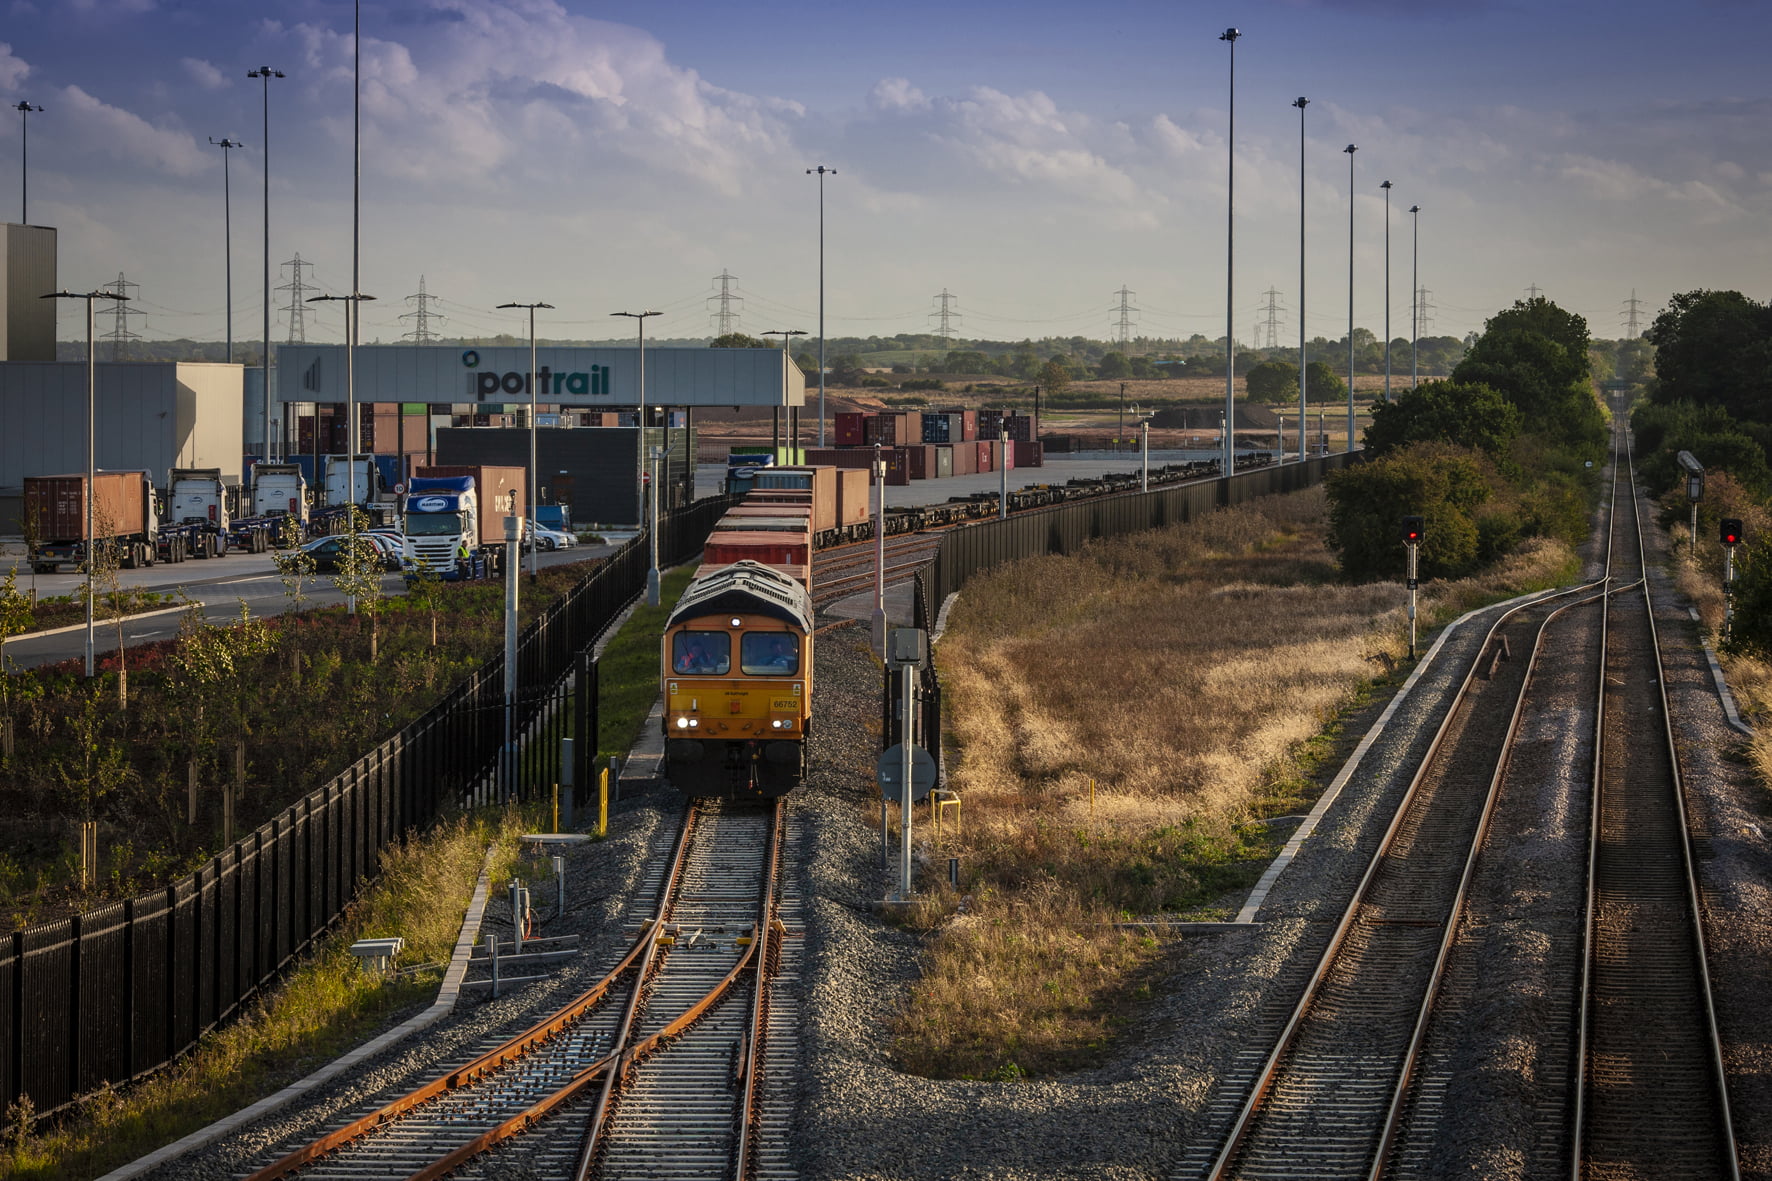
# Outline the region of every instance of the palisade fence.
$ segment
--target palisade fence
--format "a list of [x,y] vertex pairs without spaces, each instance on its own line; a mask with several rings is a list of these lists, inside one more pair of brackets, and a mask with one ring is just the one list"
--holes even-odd
[[[1049,554],[1072,554],[1090,541],[1166,527],[1271,494],[1298,491],[1321,483],[1328,473],[1360,461],[1362,452],[1343,452],[1292,463],[1249,469],[1226,479],[1215,479],[1145,492],[1099,497],[954,529],[945,534],[932,560],[916,573],[912,626],[932,630],[943,603],[975,574],[1006,561]],[[933,660],[921,671],[918,692],[920,707],[919,743],[937,760],[938,774],[942,767],[940,703],[941,688]],[[902,689],[888,670],[887,701],[895,701]],[[898,740],[899,728],[890,716],[886,717],[887,744]]]
[[[174,1060],[273,982],[328,930],[375,871],[380,854],[457,806],[484,801],[503,752],[506,712],[502,652],[459,683],[442,701],[325,784],[173,885],[78,915],[25,928],[0,945],[0,1110],[27,1095],[38,1116],[54,1111],[102,1085],[135,1079]],[[518,640],[519,686],[535,686],[518,697],[512,731],[525,739],[512,760],[515,796],[534,800],[561,779],[559,739],[576,733],[574,781],[582,792],[595,751],[595,664],[588,652],[600,634],[645,587],[650,545],[641,533],[526,627]],[[671,565],[694,555],[733,498],[704,499],[659,519],[660,564]]]

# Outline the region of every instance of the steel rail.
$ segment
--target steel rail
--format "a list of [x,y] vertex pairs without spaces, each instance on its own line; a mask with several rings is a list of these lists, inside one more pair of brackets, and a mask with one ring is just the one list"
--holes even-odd
[[[1642,575],[1643,620],[1649,635],[1662,743],[1670,785],[1669,801],[1676,819],[1686,920],[1693,942],[1693,966],[1702,1017],[1709,1082],[1713,1092],[1709,1108],[1718,1122],[1726,1178],[1737,1181],[1742,1173],[1730,1108],[1727,1076],[1708,963],[1708,949],[1697,869],[1692,853],[1691,826],[1656,622],[1632,455],[1624,434],[1618,431],[1615,452],[1627,464],[1636,555]],[[1596,1008],[1598,898],[1604,815],[1601,804],[1605,787],[1603,738],[1606,732],[1602,708],[1594,730],[1593,801],[1590,814],[1587,881],[1583,911],[1581,992],[1579,1000],[1569,1175],[1577,1180],[1584,1175],[1588,1119],[1589,1059]],[[1605,670],[1602,666],[1600,688],[1604,691]]]
[[753,1147],[753,1128],[760,1102],[759,1063],[763,1055],[769,1009],[769,984],[776,971],[779,955],[775,921],[777,901],[775,887],[779,866],[783,826],[781,822],[782,804],[777,799],[763,883],[763,893],[753,945],[757,952],[757,968],[753,978],[748,1034],[738,1056],[737,1063],[741,1076],[735,1081],[741,1089],[733,1155],[732,1181],[743,1181],[749,1172]]
[[772,803],[766,847],[764,880],[760,883],[758,916],[749,944],[727,973],[699,1000],[657,1031],[630,1045],[626,1044],[632,1028],[625,1026],[616,1042],[611,1069],[604,1075],[605,1086],[597,1102],[573,1174],[573,1181],[587,1181],[595,1164],[609,1117],[616,1086],[625,1081],[632,1069],[663,1044],[688,1030],[725,996],[753,962],[761,965],[758,952],[766,943],[774,896],[773,885],[777,867],[783,812],[783,802],[778,798]]
[[1410,1085],[1425,1041],[1433,1011],[1460,927],[1466,898],[1499,796],[1499,789],[1512,763],[1513,746],[1524,714],[1524,708],[1543,647],[1544,630],[1566,611],[1598,601],[1601,607],[1599,678],[1595,693],[1596,717],[1604,713],[1599,703],[1604,692],[1606,619],[1611,596],[1638,584],[1610,588],[1613,577],[1611,555],[1613,531],[1610,526],[1616,511],[1618,475],[1615,463],[1611,491],[1606,549],[1600,593],[1565,604],[1545,618],[1534,644],[1498,765],[1458,891],[1395,1089],[1368,1176],[1373,1181],[1383,1177],[1388,1168],[1391,1152],[1399,1136]]
[[1287,1022],[1266,1059],[1216,1159],[1207,1174],[1211,1181],[1220,1181],[1227,1176],[1269,1094],[1280,1067],[1348,937],[1356,925],[1366,899],[1405,824],[1421,788],[1438,759],[1443,744],[1462,706],[1469,700],[1479,667],[1500,629],[1518,614],[1561,598],[1581,595],[1596,588],[1604,589],[1605,578],[1550,594],[1511,608],[1493,621],[1415,772],[1330,939]]
[[[662,923],[658,916],[643,922],[643,929],[621,961],[600,980],[550,1016],[461,1067],[325,1135],[249,1175],[245,1181],[276,1181],[353,1141],[358,1140],[397,1117],[467,1085],[519,1059],[558,1036],[606,998],[616,981],[634,966],[635,960],[654,945]],[[681,871],[696,815],[692,808],[683,817],[660,893],[661,911]],[[593,1073],[602,1067],[600,1062],[586,1068],[585,1073]]]

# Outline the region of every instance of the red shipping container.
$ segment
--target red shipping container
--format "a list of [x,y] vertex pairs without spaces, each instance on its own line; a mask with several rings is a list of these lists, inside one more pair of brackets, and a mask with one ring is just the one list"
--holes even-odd
[[835,443],[837,447],[861,446],[867,438],[865,434],[867,414],[859,412],[840,412],[835,415]]
[[961,411],[962,427],[961,441],[975,441],[978,437],[978,412],[973,410]]
[[710,535],[704,547],[703,562],[710,565],[722,565],[744,560],[750,560],[773,566],[801,566],[810,564],[811,536],[804,534],[796,536],[773,532],[722,531]]
[[1043,444],[1039,441],[1014,442],[1013,447],[1014,467],[1043,467]]
[[993,464],[993,443],[987,440],[981,440],[976,443],[976,472],[981,474],[993,472],[995,468]]
[[1005,470],[1013,470],[1016,466],[1015,459],[1014,444],[1013,440],[1007,444],[1000,442],[994,445],[998,448],[1001,467]]

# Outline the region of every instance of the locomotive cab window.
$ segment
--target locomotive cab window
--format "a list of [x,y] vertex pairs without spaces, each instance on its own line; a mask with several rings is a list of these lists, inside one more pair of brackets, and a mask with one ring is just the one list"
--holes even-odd
[[724,632],[684,631],[676,634],[673,641],[672,670],[681,675],[724,675],[730,670],[730,636]]
[[793,675],[799,672],[799,651],[794,637],[778,632],[748,632],[741,639],[741,669],[747,675]]

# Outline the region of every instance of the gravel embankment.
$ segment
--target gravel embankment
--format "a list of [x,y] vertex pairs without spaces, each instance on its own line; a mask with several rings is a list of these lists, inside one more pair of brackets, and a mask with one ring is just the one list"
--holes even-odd
[[[1198,1176],[1348,896],[1498,607],[1455,630],[1269,897],[1253,928],[1174,941],[1149,1021],[1104,1067],[1070,1076],[1006,1084],[922,1079],[894,1071],[887,1060],[891,1020],[917,973],[922,936],[883,923],[874,912],[884,890],[873,778],[881,678],[863,626],[836,627],[820,636],[813,778],[792,800],[800,836],[791,864],[806,901],[797,1162],[806,1181],[932,1178],[1145,1178]],[[1566,872],[1558,863],[1578,826],[1573,771],[1585,758],[1579,722],[1551,717],[1533,722],[1534,786],[1498,824],[1509,865],[1479,883],[1480,941],[1467,947],[1461,998],[1487,1027],[1434,1050],[1429,1068],[1463,1080],[1448,1102],[1457,1132],[1439,1135],[1428,1170],[1534,1177],[1546,1150],[1532,1141],[1533,1113],[1556,1066],[1537,1054],[1531,1029],[1553,1020],[1560,928],[1540,905]],[[1772,1175],[1772,1012],[1762,1003],[1772,979],[1772,854],[1765,839],[1765,796],[1735,756],[1741,737],[1727,726],[1690,620],[1659,573],[1654,577],[1673,708],[1700,840],[1718,1011],[1730,1042],[1736,1128],[1750,1176]],[[572,907],[541,933],[582,932],[587,953],[556,980],[495,1002],[465,1004],[457,1018],[387,1053],[370,1071],[330,1087],[239,1137],[153,1174],[167,1180],[238,1176],[273,1142],[316,1133],[381,1094],[435,1075],[589,982],[624,940],[620,919],[653,837],[668,826],[676,797],[660,790],[615,808],[610,839],[571,854]],[[1380,711],[1380,702],[1350,726],[1356,740]],[[515,1159],[487,1175],[529,1175]]]

